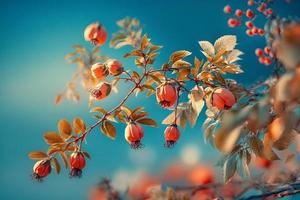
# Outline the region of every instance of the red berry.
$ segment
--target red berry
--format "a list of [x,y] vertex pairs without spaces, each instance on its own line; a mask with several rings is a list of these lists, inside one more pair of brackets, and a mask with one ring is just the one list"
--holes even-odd
[[85,40],[90,42],[95,45],[102,45],[106,42],[107,38],[107,32],[103,26],[97,22],[98,23],[93,23],[87,26],[84,32],[84,36]]
[[265,13],[267,15],[272,15],[273,14],[273,10],[270,8],[266,10]]
[[256,157],[254,164],[256,168],[268,168],[272,165],[272,161],[268,160],[264,158],[258,157]]
[[140,125],[133,122],[131,122],[126,126],[125,131],[125,138],[129,144],[130,144],[132,148],[138,148],[142,147],[141,140],[142,139],[144,135],[144,131],[142,127]]
[[259,57],[259,59],[258,59],[261,64],[264,64],[264,57]]
[[72,169],[74,168],[78,169],[82,169],[84,168],[86,163],[85,162],[85,158],[83,153],[79,152],[75,152],[71,154],[70,157],[70,165]]
[[49,175],[51,171],[51,165],[50,160],[41,160],[37,162],[36,162],[33,168],[33,178],[37,179],[38,180],[39,180]]
[[246,22],[245,23],[246,27],[249,28],[253,28],[254,25],[252,21],[248,21]]
[[122,65],[123,64],[118,61],[119,60],[112,59],[108,59],[110,60],[106,61],[106,65],[110,74],[114,76],[116,76],[120,75],[123,71],[124,70]]
[[266,65],[270,65],[271,63],[271,58],[267,57],[265,57],[264,60],[264,64]]
[[101,82],[93,89],[91,89],[91,97],[96,100],[101,100],[105,98],[110,94],[111,90],[111,84],[107,82]]
[[69,161],[71,169],[70,176],[73,177],[80,177],[82,173],[82,169],[84,168],[86,163],[84,154],[80,152],[75,152],[70,155],[70,161]]
[[228,14],[232,12],[231,6],[230,5],[226,5],[223,10],[224,12],[224,13]]
[[258,28],[255,27],[251,29],[254,35],[258,34]]
[[247,4],[249,5],[247,6],[253,6],[254,4],[254,0],[248,0]]
[[251,29],[247,29],[246,32],[247,35],[249,36],[253,36],[253,33]]
[[258,29],[258,34],[262,36],[266,33],[265,32],[263,29]]
[[271,48],[268,46],[267,45],[264,49],[264,51],[267,55],[268,54],[271,52]]
[[261,3],[260,6],[258,6],[257,10],[260,12],[262,12],[266,9],[267,5],[265,3]]
[[243,15],[243,11],[241,9],[237,9],[235,12],[235,14],[237,17],[241,17]]
[[262,49],[258,48],[255,50],[255,54],[259,57],[263,56],[263,54],[264,54]]
[[231,108],[236,102],[236,101],[235,97],[232,92],[224,88],[219,88],[213,91],[211,102],[212,106],[216,107],[220,110],[226,110]]
[[170,108],[174,106],[177,101],[178,95],[177,89],[176,88],[173,84],[166,82],[164,83],[163,83],[156,88],[156,98],[158,103],[164,108]]
[[253,18],[255,16],[254,12],[250,9],[249,8],[246,12],[246,16],[249,18]]
[[231,27],[236,27],[238,23],[238,20],[237,20],[233,18],[229,18],[228,22],[228,26]]
[[164,132],[165,140],[166,143],[165,144],[166,147],[170,147],[174,145],[176,143],[180,136],[180,132],[178,128],[177,129],[177,125],[173,124],[175,125],[171,125],[166,128]]

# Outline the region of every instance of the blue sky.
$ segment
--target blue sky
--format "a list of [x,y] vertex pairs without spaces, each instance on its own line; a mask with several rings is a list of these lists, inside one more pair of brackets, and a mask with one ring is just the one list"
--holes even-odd
[[[36,149],[47,149],[42,139],[42,134],[49,130],[56,130],[56,123],[61,118],[71,119],[79,115],[89,123],[93,122],[85,99],[77,104],[66,102],[59,106],[53,104],[54,97],[63,87],[66,81],[70,79],[75,67],[66,63],[62,57],[70,51],[73,44],[78,43],[90,46],[83,40],[83,29],[91,22],[100,21],[107,29],[110,34],[118,30],[115,21],[126,16],[137,17],[145,26],[145,30],[154,43],[164,46],[157,62],[157,68],[167,59],[171,52],[183,49],[192,51],[194,55],[201,56],[197,40],[204,40],[212,41],[225,34],[236,34],[239,42],[238,48],[244,52],[243,59],[240,63],[245,73],[237,76],[237,80],[247,85],[265,77],[270,73],[270,68],[259,65],[254,53],[254,49],[265,45],[263,39],[258,37],[249,39],[244,33],[244,28],[234,29],[227,28],[227,17],[222,11],[224,5],[230,3],[233,7],[245,8],[245,1],[227,1],[223,0],[207,1],[193,0],[181,1],[134,0],[84,1],[15,1],[1,0],[0,5],[0,21],[1,25],[0,40],[0,67],[1,71],[0,98],[1,111],[0,116],[0,121],[2,137],[0,141],[1,161],[0,199],[21,199],[36,200],[41,198],[46,200],[57,199],[84,199],[89,187],[95,184],[101,177],[113,175],[117,171],[127,170],[132,171],[140,169],[153,172],[171,161],[179,158],[183,149],[192,146],[199,150],[200,162],[214,162],[218,154],[208,145],[204,145],[201,129],[202,116],[194,129],[187,128],[183,133],[181,140],[175,148],[168,150],[164,149],[162,134],[164,125],[157,129],[145,128],[145,135],[144,142],[147,147],[140,152],[132,152],[123,138],[123,125],[118,126],[118,136],[116,141],[111,141],[96,130],[88,139],[88,144],[85,149],[91,153],[92,159],[88,164],[82,179],[78,180],[69,179],[66,170],[59,177],[53,173],[43,184],[34,183],[30,178],[31,169],[33,162],[27,158],[27,152]],[[142,104],[154,119],[162,120],[169,111],[162,111],[156,103],[154,98],[145,99],[141,97],[131,99],[128,105],[133,107]],[[273,9],[283,16],[294,16],[300,13],[300,4],[297,0],[291,5],[285,4],[283,0],[279,0]],[[106,45],[100,50],[105,54],[121,59],[128,47],[119,51],[111,49]],[[113,107],[125,92],[120,93],[100,103],[102,107]],[[133,61],[123,61],[127,69],[133,68]]]

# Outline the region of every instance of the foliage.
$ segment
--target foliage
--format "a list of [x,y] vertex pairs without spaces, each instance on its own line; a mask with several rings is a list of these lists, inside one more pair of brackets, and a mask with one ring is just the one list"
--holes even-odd
[[[90,69],[93,64],[99,62],[109,69],[114,66],[109,66],[107,62],[110,58],[106,56],[99,55],[100,46],[96,46],[90,51],[79,45],[74,46],[75,52],[68,54],[65,59],[78,65],[78,70],[67,85],[67,89],[56,97],[56,103],[60,103],[64,97],[78,102],[80,96],[76,89],[77,82],[80,81],[85,91],[89,93],[89,104],[93,115],[97,120],[93,125],[86,126],[84,120],[78,117],[73,120],[72,125],[67,119],[61,119],[58,123],[58,132],[49,131],[44,134],[44,138],[49,147],[47,152],[34,151],[29,154],[30,159],[45,160],[51,160],[58,174],[61,166],[55,156],[60,156],[66,168],[70,168],[69,157],[71,152],[83,152],[85,157],[90,158],[89,154],[83,150],[82,143],[86,136],[96,128],[109,138],[114,139],[118,133],[115,127],[115,123],[127,124],[131,123],[156,127],[157,123],[154,119],[150,118],[142,106],[130,108],[125,105],[132,95],[140,94],[150,96],[156,93],[157,100],[162,106],[171,110],[169,115],[161,121],[163,125],[176,125],[184,129],[189,122],[191,128],[195,125],[201,112],[205,108],[206,119],[203,124],[204,139],[220,152],[222,157],[218,164],[223,168],[224,182],[230,182],[237,173],[242,176],[250,176],[249,165],[254,155],[265,160],[272,161],[280,159],[278,152],[288,149],[295,139],[300,130],[300,120],[299,109],[300,95],[299,86],[300,82],[299,53],[300,49],[299,34],[300,26],[297,22],[277,17],[272,13],[261,12],[261,6],[269,6],[271,1],[253,2],[257,6],[258,10],[266,16],[267,22],[263,33],[266,37],[268,59],[273,63],[274,73],[268,79],[259,82],[248,88],[242,86],[232,79],[227,78],[226,74],[238,74],[243,72],[238,62],[243,54],[240,50],[236,49],[237,39],[235,35],[225,35],[219,38],[213,43],[206,41],[198,41],[204,58],[200,59],[197,54],[192,63],[188,61],[192,53],[186,50],[180,50],[173,52],[162,66],[158,69],[155,60],[162,46],[153,44],[147,34],[143,34],[142,26],[137,19],[127,17],[117,22],[120,30],[114,33],[110,42],[110,47],[118,49],[124,46],[131,46],[130,52],[126,53],[123,58],[134,58],[135,69],[129,70],[124,69],[119,75],[105,74],[105,80],[98,80],[92,74]],[[92,102],[97,100],[93,95],[99,83],[106,81],[116,92],[121,79],[132,86],[127,95],[111,111],[98,106],[94,107]],[[290,178],[281,181],[288,182],[298,176],[299,168],[290,174]],[[189,97],[187,102],[179,100],[183,96]],[[252,17],[247,10],[246,16],[253,21]],[[234,14],[241,20],[240,11]],[[226,13],[232,12],[227,9]],[[160,86],[165,89],[159,90]],[[171,95],[172,91],[175,95]]]

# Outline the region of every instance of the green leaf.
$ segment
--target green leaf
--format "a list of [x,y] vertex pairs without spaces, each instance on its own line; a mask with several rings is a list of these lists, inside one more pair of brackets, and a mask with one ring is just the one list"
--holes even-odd
[[237,165],[237,161],[236,156],[231,156],[225,161],[223,169],[224,176],[224,179],[225,183],[228,183],[234,175],[236,171]]

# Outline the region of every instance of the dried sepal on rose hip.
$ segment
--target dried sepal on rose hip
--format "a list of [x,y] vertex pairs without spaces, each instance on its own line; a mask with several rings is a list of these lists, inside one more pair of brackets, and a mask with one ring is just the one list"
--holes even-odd
[[70,166],[71,170],[70,173],[70,177],[81,177],[82,173],[82,170],[85,166],[86,165],[85,156],[82,152],[75,152],[70,155]]
[[125,137],[126,141],[130,144],[131,148],[136,149],[143,147],[143,145],[141,143],[141,139],[142,139],[144,135],[144,131],[142,127],[134,122],[129,122],[126,127],[125,130]]
[[165,142],[165,147],[169,148],[174,146],[180,137],[180,132],[176,124],[172,124],[170,125],[166,128],[164,132]]
[[111,90],[111,84],[106,82],[102,82],[98,84],[95,88],[91,90],[91,97],[92,97],[96,100],[101,100],[105,98],[110,94]]
[[119,60],[113,59],[109,59],[106,63],[107,69],[108,67],[109,74],[113,76],[117,76],[121,74],[122,73],[124,69],[122,65],[123,64],[118,61]]
[[164,108],[170,108],[174,106],[177,101],[178,96],[178,92],[176,88],[173,84],[168,82],[164,82],[156,88],[156,98],[158,103]]
[[105,29],[102,25],[97,22],[89,25],[85,28],[84,35],[85,40],[90,42],[95,45],[102,45],[106,42],[107,38],[107,33]]
[[101,63],[96,63],[92,65],[91,69],[91,73],[94,78],[98,80],[104,80],[109,73],[107,66]]
[[32,177],[35,179],[40,181],[43,178],[47,176],[51,173],[51,163],[49,159],[45,160],[43,160],[37,161],[33,167],[33,172]]
[[214,90],[212,94],[212,105],[220,110],[226,110],[231,108],[236,102],[236,100],[234,96],[231,91],[228,90],[224,88],[218,88]]

